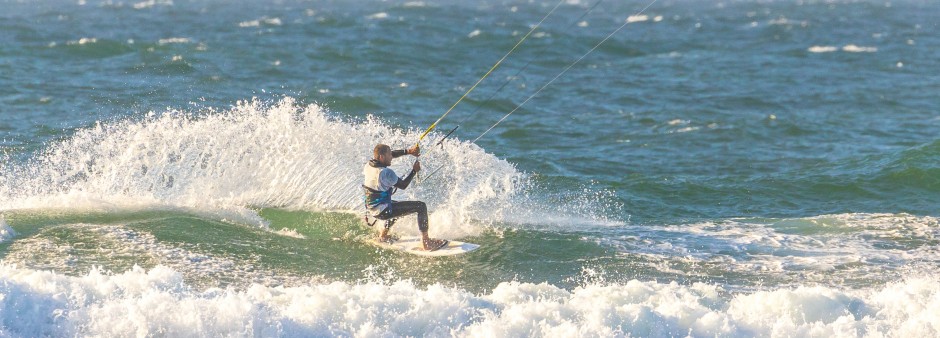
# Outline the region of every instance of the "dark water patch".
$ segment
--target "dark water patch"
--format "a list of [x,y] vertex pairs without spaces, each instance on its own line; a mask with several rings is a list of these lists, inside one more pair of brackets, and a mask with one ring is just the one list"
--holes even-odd
[[[639,196],[658,197],[670,205],[685,205],[682,209],[668,207],[663,212],[677,216],[683,213],[697,217],[767,215],[777,215],[787,217],[865,211],[889,212],[897,210],[919,214],[935,215],[932,205],[940,202],[936,197],[940,185],[939,154],[937,142],[892,154],[882,154],[855,158],[851,157],[833,162],[813,160],[804,163],[790,162],[787,167],[769,168],[773,174],[756,174],[750,179],[741,179],[739,175],[683,178],[677,175],[654,176],[644,179],[634,176],[624,181],[623,189],[631,192],[623,197],[629,209],[631,197]],[[641,217],[652,216],[640,213]]]
[[[18,17],[4,20],[0,20],[0,40],[5,41],[22,43],[27,44],[35,44],[39,41],[43,41],[44,37],[27,19]],[[0,55],[9,54],[16,50],[14,44],[5,43],[0,49]]]
[[386,107],[381,104],[373,101],[365,97],[351,95],[339,93],[333,94],[332,92],[327,94],[309,94],[303,98],[313,102],[319,102],[332,111],[337,111],[349,113],[355,113],[360,114],[381,112]]
[[[499,117],[511,111],[517,107],[518,103],[511,99],[503,98],[508,95],[505,93],[495,96],[492,91],[476,93],[462,101],[467,105],[462,107],[460,110],[455,112],[456,121],[468,121],[482,125],[484,121],[497,121]],[[506,86],[513,86],[511,83]]]
[[61,48],[64,52],[65,56],[70,57],[78,57],[94,59],[103,59],[122,55],[133,52],[135,49],[125,43],[112,40],[92,38],[82,38],[81,40],[69,41],[62,45],[57,45],[52,48]]
[[172,61],[149,65],[147,64],[140,65],[136,67],[139,70],[154,74],[165,75],[187,75],[197,71],[195,67],[188,62],[180,60],[174,60]]
[[934,142],[904,152],[883,167],[875,177],[871,179],[871,183],[887,191],[891,191],[900,194],[907,192],[909,194],[914,191],[921,191],[927,194],[922,197],[931,200],[932,193],[940,192],[940,142]]

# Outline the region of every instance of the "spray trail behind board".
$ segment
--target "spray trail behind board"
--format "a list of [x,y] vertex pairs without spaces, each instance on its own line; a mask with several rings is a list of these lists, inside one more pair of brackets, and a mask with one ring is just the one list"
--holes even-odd
[[[244,223],[266,224],[251,208],[281,208],[317,211],[358,211],[362,209],[361,170],[376,142],[402,148],[417,139],[418,133],[391,127],[374,118],[356,121],[345,121],[331,116],[319,105],[298,106],[292,98],[284,98],[277,102],[245,101],[226,111],[197,114],[175,111],[159,114],[152,113],[137,121],[101,122],[49,146],[23,167],[5,169],[0,204],[6,209],[75,208],[96,209],[170,207],[183,208]],[[433,224],[442,236],[456,236],[477,233],[481,224],[510,220],[524,221],[539,204],[526,195],[531,186],[529,176],[516,170],[512,164],[487,153],[476,145],[449,138],[433,155],[420,158],[426,168],[444,166],[432,179],[397,192],[396,199],[421,199],[429,204]],[[402,175],[410,169],[410,158],[396,160],[392,168]]]

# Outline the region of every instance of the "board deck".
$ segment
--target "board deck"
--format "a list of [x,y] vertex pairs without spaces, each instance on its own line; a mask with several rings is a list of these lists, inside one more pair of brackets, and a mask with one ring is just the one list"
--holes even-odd
[[421,256],[447,256],[460,254],[472,251],[480,247],[476,244],[450,240],[448,244],[444,247],[434,251],[425,251],[422,246],[421,237],[417,236],[403,236],[393,243],[378,242],[375,238],[369,240],[369,242],[377,246],[387,249],[400,251]]

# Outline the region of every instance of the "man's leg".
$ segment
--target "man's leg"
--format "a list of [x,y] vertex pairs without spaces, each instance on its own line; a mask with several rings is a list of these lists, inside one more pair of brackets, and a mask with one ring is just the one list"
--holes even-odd
[[419,230],[422,232],[427,232],[429,227],[428,222],[428,216],[426,204],[420,201],[393,201],[391,207],[392,209],[390,219],[409,215],[417,212],[418,224]]
[[[443,241],[429,238],[428,234],[429,224],[427,208],[425,203],[420,201],[393,201],[389,208],[388,213],[384,212],[380,215],[387,219],[392,219],[412,214],[417,212],[418,227],[422,235],[422,244],[426,250],[435,249],[441,246]],[[389,226],[380,233],[380,240],[386,240],[388,237]]]
[[418,213],[419,229],[423,228],[422,233],[427,232],[427,211],[426,206],[423,202],[415,201],[392,201],[392,203],[375,218],[386,221],[384,229],[380,232],[379,241],[389,241],[389,237],[388,235],[392,226],[397,218],[409,215],[413,213]]
[[379,241],[384,242],[388,242],[390,243],[394,241],[394,240],[389,237],[388,234],[396,219],[394,218],[390,218],[385,221],[385,223],[384,227],[379,236]]

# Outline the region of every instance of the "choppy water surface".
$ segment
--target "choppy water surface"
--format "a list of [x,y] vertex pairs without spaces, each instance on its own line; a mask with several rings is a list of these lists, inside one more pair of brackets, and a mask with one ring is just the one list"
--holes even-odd
[[[430,259],[380,250],[366,242],[374,232],[359,221],[361,169],[375,142],[406,148],[558,2],[352,1],[81,1],[1,1],[0,27],[0,336],[133,335],[390,336],[940,336],[940,226],[936,209],[940,201],[940,76],[939,5],[930,1],[657,1],[641,14],[648,1],[566,1],[427,138],[436,140],[459,123],[460,128],[440,146],[425,145],[424,168],[442,170],[396,196],[427,201],[431,211],[431,235],[482,244],[482,248],[464,256]],[[630,24],[486,135],[471,142],[629,18]],[[414,219],[395,225],[400,234],[417,234]],[[411,162],[399,160],[393,167],[403,175]]]

